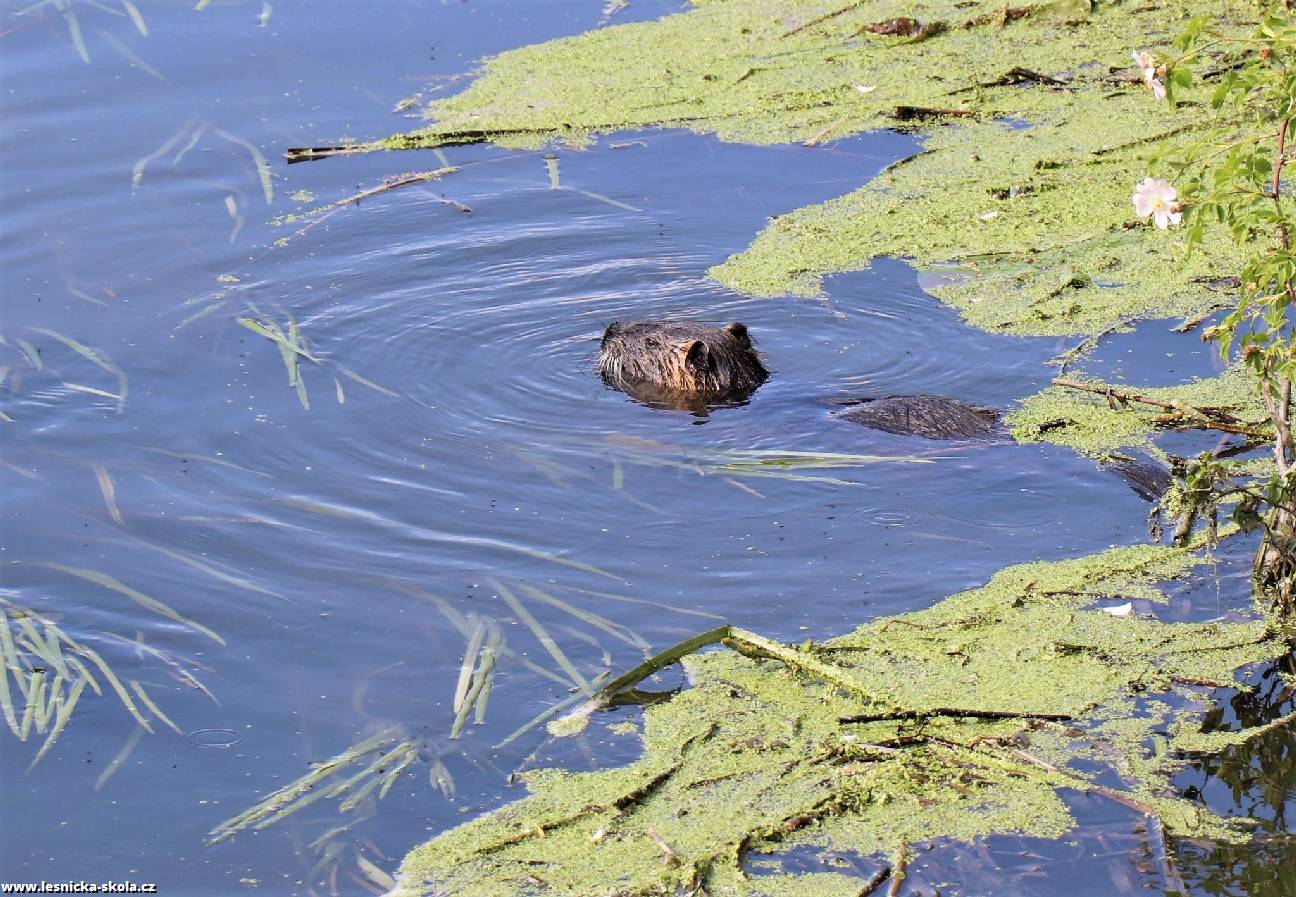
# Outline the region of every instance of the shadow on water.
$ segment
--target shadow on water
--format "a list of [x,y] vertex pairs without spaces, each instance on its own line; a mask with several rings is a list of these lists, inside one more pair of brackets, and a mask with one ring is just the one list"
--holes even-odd
[[[284,146],[399,129],[407,103],[457,89],[482,55],[614,21],[658,16],[679,4],[633,0],[624,11],[599,2],[417,4],[400,0],[376,5],[214,3],[164,8],[47,5],[3,19],[3,338],[4,591],[21,668],[58,668],[46,623],[98,656],[122,685],[123,699],[88,655],[65,649],[96,674],[46,756],[27,773],[40,741],[0,740],[6,807],[0,818],[0,866],[8,880],[157,880],[163,892],[218,895],[244,884],[275,893],[368,893],[412,844],[521,793],[512,772],[552,762],[578,769],[626,761],[637,755],[636,708],[619,708],[581,737],[550,743],[532,722],[602,676],[722,619],[785,639],[834,635],[873,615],[923,607],[1018,560],[1064,557],[1141,539],[1144,504],[1117,479],[1060,448],[946,445],[876,433],[833,420],[823,399],[844,394],[930,392],[1003,408],[1047,382],[1056,341],[997,338],[967,330],[899,261],[831,279],[823,301],[748,300],[705,280],[705,269],[744,247],[768,216],[847,192],[916,147],[909,137],[881,132],[819,148],[730,146],[695,134],[651,132],[603,138],[587,151],[517,152],[483,146],[283,167]],[[598,336],[608,321],[666,316],[749,325],[774,374],[746,405],[695,418],[647,409],[604,387],[592,368]],[[205,848],[208,831],[314,770],[309,803],[274,822]],[[307,210],[447,161],[456,173],[372,196],[302,231]],[[652,687],[680,687],[679,671],[665,671]],[[355,35],[381,36],[379,54]]]

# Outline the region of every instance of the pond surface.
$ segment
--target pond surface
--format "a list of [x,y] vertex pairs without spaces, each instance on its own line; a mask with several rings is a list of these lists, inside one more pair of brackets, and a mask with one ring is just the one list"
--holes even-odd
[[[925,607],[1013,562],[1070,556],[1143,540],[1146,505],[1120,479],[1057,447],[945,445],[877,433],[832,420],[826,399],[847,395],[932,392],[1004,408],[1048,382],[1048,360],[1071,342],[994,337],[965,328],[898,260],[829,281],[826,300],[748,300],[704,279],[705,269],[744,247],[767,217],[849,191],[918,147],[912,137],[882,132],[821,147],[742,148],[684,132],[623,134],[552,155],[474,147],[283,165],[284,149],[413,128],[397,104],[458,89],[480,56],[600,25],[601,0],[339,4],[216,2],[209,5],[52,3],[0,19],[3,320],[3,600],[48,618],[148,694],[176,726],[145,735],[114,696],[85,696],[55,746],[28,772],[40,740],[0,739],[0,871],[4,880],[146,880],[175,895],[373,893],[365,862],[390,870],[416,842],[522,793],[507,775],[542,762],[589,768],[634,757],[634,736],[546,741],[540,727],[497,745],[571,692],[559,655],[583,678],[622,669],[720,619],[784,639],[836,635],[873,616]],[[645,408],[604,387],[592,369],[598,335],[610,321],[653,317],[746,322],[774,374],[748,404],[699,417]],[[1084,835],[1066,845],[1002,848],[1055,854],[1047,863],[956,851],[932,881],[980,857],[974,880],[1015,893],[1054,861],[1048,894],[1109,894],[1115,880],[1159,889],[1158,872],[1139,866],[1128,812],[1076,803]],[[206,833],[318,763],[382,731],[418,740],[418,756],[381,799],[372,791],[341,815],[333,799],[209,848]],[[458,673],[471,632],[493,622],[505,642],[484,720],[449,740]],[[1177,375],[1205,372],[1194,338],[1156,329],[1120,341],[1110,364],[1178,350]],[[457,166],[441,179],[380,193],[322,219],[271,224],[406,172]],[[1262,794],[1184,781],[1217,807],[1261,799],[1274,815],[1292,803],[1290,760]],[[1205,617],[1248,606],[1244,577],[1220,575],[1213,590],[1185,593]],[[268,327],[301,336],[298,388]],[[842,468],[812,468],[792,452],[872,456]],[[611,21],[660,16],[679,4],[636,0]],[[1255,867],[1292,869],[1292,850],[1268,845]],[[1244,871],[1218,889],[1203,875],[1202,893],[1243,893]],[[1278,733],[1271,755],[1291,757],[1291,736]]]

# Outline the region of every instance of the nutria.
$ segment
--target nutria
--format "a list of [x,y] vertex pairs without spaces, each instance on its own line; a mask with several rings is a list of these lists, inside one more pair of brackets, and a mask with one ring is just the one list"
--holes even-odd
[[733,323],[720,327],[685,322],[647,321],[627,324],[612,322],[602,336],[598,367],[604,381],[610,386],[648,403],[703,413],[708,405],[742,403],[769,375],[753,345],[745,324]]
[[917,395],[841,400],[834,404],[851,404],[851,408],[836,415],[842,419],[893,434],[921,436],[930,439],[945,439],[966,440],[991,438],[995,435],[999,414],[995,409],[973,406],[948,398],[926,395]]

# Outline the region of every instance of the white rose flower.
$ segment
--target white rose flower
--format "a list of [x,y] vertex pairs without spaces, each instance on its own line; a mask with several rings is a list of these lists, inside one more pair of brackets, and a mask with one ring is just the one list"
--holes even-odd
[[1136,213],[1141,218],[1152,217],[1157,227],[1166,230],[1171,224],[1177,225],[1181,222],[1182,214],[1177,198],[1177,193],[1173,186],[1164,180],[1148,177],[1138,184],[1132,198]]

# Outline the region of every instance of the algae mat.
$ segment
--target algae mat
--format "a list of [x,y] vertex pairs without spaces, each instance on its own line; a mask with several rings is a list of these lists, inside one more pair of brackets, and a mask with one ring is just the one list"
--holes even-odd
[[[1192,549],[1137,545],[1082,559],[1007,567],[982,588],[954,596],[926,611],[877,620],[829,643],[800,645],[789,663],[720,650],[689,658],[693,687],[645,712],[644,756],[625,768],[577,774],[545,769],[528,777],[534,795],[435,838],[406,857],[401,872],[403,893],[473,895],[530,894],[560,895],[705,893],[712,895],[859,894],[862,880],[839,873],[784,874],[777,869],[778,851],[807,846],[823,852],[898,855],[909,845],[944,837],[966,840],[1004,831],[1057,838],[1074,824],[1059,790],[1093,791],[1160,822],[1168,834],[1227,840],[1244,839],[1248,821],[1218,818],[1175,796],[1168,779],[1182,764],[1183,750],[1208,750],[1175,690],[1233,682],[1233,670],[1287,650],[1263,622],[1176,624],[1103,612],[1104,598],[1161,598],[1154,584],[1203,561]],[[1171,731],[1170,749],[1153,756],[1147,746],[1155,731]],[[1117,789],[1095,783],[1114,774],[1125,786]],[[1092,771],[1082,774],[1066,767],[1082,759]]]
[[1236,1],[1141,5],[1074,0],[1006,7],[1002,2],[775,2],[771,0],[705,0],[690,11],[652,22],[624,25],[511,51],[489,60],[480,76],[465,92],[429,105],[430,126],[370,144],[364,148],[420,148],[486,140],[509,146],[535,146],[559,140],[579,145],[600,133],[651,126],[686,127],[734,141],[820,143],[879,127],[914,127],[930,134],[926,151],[844,197],[778,217],[748,249],[709,272],[719,282],[753,295],[816,295],[826,274],[863,268],[876,256],[900,256],[922,265],[956,263],[967,276],[932,291],[984,329],[1027,334],[1093,334],[1140,316],[1190,314],[1217,303],[1212,274],[1236,269],[1237,251],[1219,241],[1186,259],[1173,237],[1134,220],[1130,195],[1151,154],[1188,139],[1203,119],[1206,88],[1187,89],[1176,108],[1155,100],[1130,59],[1132,50],[1164,47],[1191,14],[1209,14],[1220,28],[1244,30],[1254,21],[1254,5]]
[[[646,712],[643,758],[623,768],[575,775],[549,769],[529,776],[533,796],[439,836],[406,857],[400,881],[407,894],[859,894],[861,879],[835,873],[787,874],[776,861],[780,851],[801,847],[891,856],[894,880],[907,844],[1009,831],[1056,838],[1074,824],[1060,793],[1070,788],[1098,793],[1156,821],[1170,834],[1230,840],[1246,837],[1246,820],[1217,818],[1175,796],[1168,779],[1189,752],[1219,747],[1197,735],[1186,689],[1231,684],[1236,669],[1286,652],[1265,621],[1187,625],[1105,613],[1095,601],[1159,597],[1154,585],[1203,561],[1193,550],[1141,545],[1079,560],[1007,568],[983,588],[952,597],[926,611],[872,622],[839,639],[766,656],[717,651],[689,658],[693,687]],[[705,0],[686,13],[520,49],[492,59],[469,89],[429,107],[432,125],[361,148],[408,149],[484,141],[529,148],[560,140],[578,146],[604,133],[648,126],[686,127],[740,142],[819,144],[872,128],[900,125],[925,130],[926,149],[848,195],[774,219],[748,249],[709,272],[722,283],[752,295],[816,295],[826,274],[861,268],[880,255],[955,267],[958,275],[933,291],[977,327],[1005,333],[1096,335],[1144,317],[1196,314],[1220,303],[1219,275],[1237,268],[1237,249],[1210,242],[1186,260],[1175,236],[1133,219],[1130,195],[1152,154],[1179,146],[1203,123],[1203,88],[1186,90],[1176,108],[1153,100],[1130,61],[1130,51],[1164,47],[1190,14],[1211,14],[1221,28],[1246,29],[1255,6],[1234,2],[1139,6],[1071,0],[1013,7],[997,2],[794,2]],[[1071,424],[1077,446],[1101,453],[1148,439],[1149,421],[1131,418],[1121,434],[1098,448]],[[1039,402],[1017,417],[1019,436],[1058,413]],[[1170,730],[1171,750],[1151,757],[1145,745],[1155,731]],[[1121,788],[1096,784],[1099,775],[1116,776]]]

